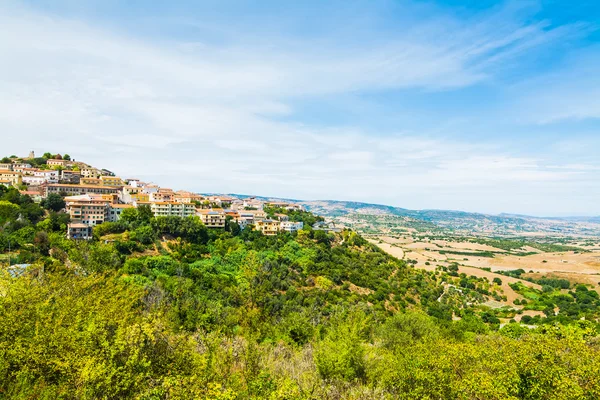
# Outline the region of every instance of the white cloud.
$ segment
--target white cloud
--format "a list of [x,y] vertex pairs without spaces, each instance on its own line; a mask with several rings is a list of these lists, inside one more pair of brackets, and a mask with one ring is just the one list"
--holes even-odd
[[421,198],[419,193],[446,193],[458,189],[468,191],[476,210],[477,190],[538,182],[563,183],[584,172],[581,168],[547,168],[545,160],[507,155],[499,148],[446,140],[408,132],[382,137],[356,127],[313,127],[295,119],[291,100],[358,91],[409,88],[435,90],[466,86],[488,79],[498,67],[532,47],[561,36],[563,31],[550,31],[542,24],[527,25],[514,21],[498,25],[495,14],[466,25],[453,20],[444,25],[430,22],[376,44],[368,43],[347,47],[330,43],[316,49],[312,43],[289,44],[284,37],[267,48],[263,43],[221,46],[155,46],[71,20],[40,15],[26,9],[0,8],[0,55],[0,135],[11,138],[8,153],[41,150],[62,151],[125,175],[155,180],[164,185],[202,191],[242,192],[310,198],[343,198],[388,202],[416,207],[445,207],[433,197]]

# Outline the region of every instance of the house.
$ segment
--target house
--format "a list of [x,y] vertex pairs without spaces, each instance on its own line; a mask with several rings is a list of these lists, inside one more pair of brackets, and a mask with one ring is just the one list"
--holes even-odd
[[171,216],[188,217],[196,215],[196,210],[195,205],[182,203],[172,202],[166,201],[168,202],[151,202],[150,207],[155,217],[162,216]]
[[30,175],[25,175],[23,176],[22,177],[22,182],[30,186],[38,186],[47,183],[47,179],[43,177]]
[[56,159],[48,159],[46,162],[47,165],[51,167],[67,167],[67,166],[72,163],[68,160]]
[[250,225],[254,224],[255,221],[254,214],[246,211],[238,210],[238,215],[235,219],[239,226],[243,229]]
[[0,170],[0,180],[3,181],[9,181],[11,185],[17,187],[21,185],[22,185],[22,175],[20,172],[16,172],[9,170]]
[[68,195],[101,194],[116,194],[119,192],[119,188],[115,187],[98,186],[94,185],[89,185],[57,184],[46,184],[44,187],[44,197],[47,197],[47,195],[52,193],[59,194],[64,193]]
[[92,238],[92,227],[82,223],[75,222],[67,224],[67,238],[71,239],[80,240],[88,240]]
[[4,179],[0,179],[0,186],[11,187],[12,185],[12,181],[10,180]]
[[196,213],[200,218],[205,226],[209,228],[225,228],[226,216],[223,210],[219,210],[207,209],[209,210],[199,209]]
[[336,227],[334,222],[317,222],[311,227],[315,230],[322,230],[326,232],[341,232],[343,228],[340,228]]
[[99,169],[92,167],[87,166],[85,167],[81,167],[80,169],[81,175],[82,177],[91,178],[98,178],[102,175]]
[[284,231],[292,233],[301,230],[303,227],[303,222],[282,221],[281,223],[280,221],[280,229]]
[[122,188],[122,201],[127,204],[135,202],[150,202],[150,195],[143,192],[141,188],[127,186]]
[[145,185],[143,188],[143,193],[149,194],[149,195],[153,193],[157,193],[159,190],[160,189],[158,185],[152,183]]
[[129,186],[137,188],[141,187],[141,181],[138,179],[130,178],[124,180],[127,186]]
[[34,202],[39,203],[42,201],[42,197],[40,192],[35,190],[23,190],[25,191],[20,191],[20,194],[30,196],[33,200]]
[[255,229],[268,236],[276,235],[280,229],[280,222],[275,220],[269,219],[264,219],[262,220],[255,221]]
[[73,196],[65,197],[66,207],[67,212],[70,216],[73,222],[78,222],[87,225],[97,225],[103,223],[106,219],[107,209],[110,203],[104,198],[102,196],[86,194],[86,195]]
[[285,214],[276,213],[274,216],[275,218],[276,219],[280,221],[289,221],[289,216]]
[[172,191],[165,190],[163,189],[159,189],[158,191],[150,193],[149,197],[151,202],[170,202],[174,200],[174,198],[173,200],[174,195]]
[[130,204],[136,202],[149,202],[150,199],[148,194],[142,192],[142,188],[134,186],[124,186],[119,193],[119,197],[120,201],[126,204]]
[[113,172],[106,169],[101,169],[100,171],[102,176],[110,176],[114,177],[115,176],[115,172],[114,174]]
[[22,169],[31,169],[32,167],[32,165],[28,163],[19,162],[13,161],[13,170]]
[[252,215],[254,220],[259,220],[266,219],[267,217],[267,213],[261,210],[239,210],[239,213],[242,214],[246,215],[250,214]]
[[173,194],[173,200],[177,202],[184,203],[192,203],[197,201],[200,202],[204,200],[204,196],[197,194],[189,192],[183,191],[178,191]]
[[109,204],[106,210],[106,221],[111,222],[117,222],[120,218],[121,214],[125,209],[129,208],[133,208],[133,205],[129,204],[118,204],[113,203]]
[[81,175],[79,171],[63,170],[60,177],[59,181],[62,183],[75,184],[80,184],[81,182]]
[[249,209],[263,210],[264,204],[263,202],[254,198],[249,198],[242,201],[242,208]]
[[49,183],[58,183],[59,171],[55,170],[43,170],[37,169],[33,171],[33,176],[36,177],[40,177],[44,179],[44,182]]
[[0,170],[4,171],[5,170],[12,171],[13,169],[13,164],[11,163],[0,163]]
[[24,175],[29,175],[33,176],[36,171],[40,171],[39,169],[35,168],[22,168],[20,172]]

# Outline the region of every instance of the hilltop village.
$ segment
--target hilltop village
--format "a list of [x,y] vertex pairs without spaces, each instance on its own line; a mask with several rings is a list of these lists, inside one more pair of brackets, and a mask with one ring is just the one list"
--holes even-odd
[[37,203],[52,197],[64,199],[65,208],[70,217],[67,233],[69,239],[91,239],[94,227],[105,222],[118,222],[124,210],[131,208],[148,207],[154,216],[198,217],[207,228],[224,228],[228,220],[235,221],[242,229],[250,227],[261,232],[265,235],[276,235],[279,231],[294,232],[303,229],[303,222],[291,221],[288,215],[281,213],[267,213],[267,209],[271,210],[304,211],[301,205],[286,202],[262,201],[252,197],[243,199],[219,195],[206,195],[168,188],[131,178],[123,179],[109,170],[95,167],[84,162],[74,160],[68,155],[45,153],[43,157],[36,157],[33,151],[26,158],[13,156],[2,159],[0,165],[0,185],[16,187],[23,194],[31,196]]

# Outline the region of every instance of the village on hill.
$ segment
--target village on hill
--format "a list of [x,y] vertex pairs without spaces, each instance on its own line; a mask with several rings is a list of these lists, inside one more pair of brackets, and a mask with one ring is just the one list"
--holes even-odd
[[303,229],[303,222],[290,221],[288,215],[281,213],[270,215],[265,211],[266,207],[291,211],[303,211],[303,207],[298,204],[276,201],[265,201],[252,197],[243,199],[230,196],[216,195],[206,195],[159,186],[153,183],[131,178],[122,179],[109,170],[95,167],[83,162],[72,159],[67,155],[45,153],[43,157],[36,157],[32,150],[27,158],[13,156],[2,159],[0,165],[0,185],[16,187],[22,193],[30,196],[38,203],[53,196],[64,198],[65,208],[70,217],[67,233],[69,239],[91,239],[94,226],[107,222],[118,222],[124,210],[129,208],[148,207],[155,216],[199,217],[207,228],[224,228],[227,220],[234,220],[242,229],[250,226],[266,235],[276,235],[279,231],[294,232]]

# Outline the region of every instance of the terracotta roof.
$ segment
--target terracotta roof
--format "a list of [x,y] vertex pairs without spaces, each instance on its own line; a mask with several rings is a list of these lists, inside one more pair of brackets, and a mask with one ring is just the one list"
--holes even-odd
[[88,228],[89,226],[85,224],[81,223],[71,223],[67,225],[72,228]]

